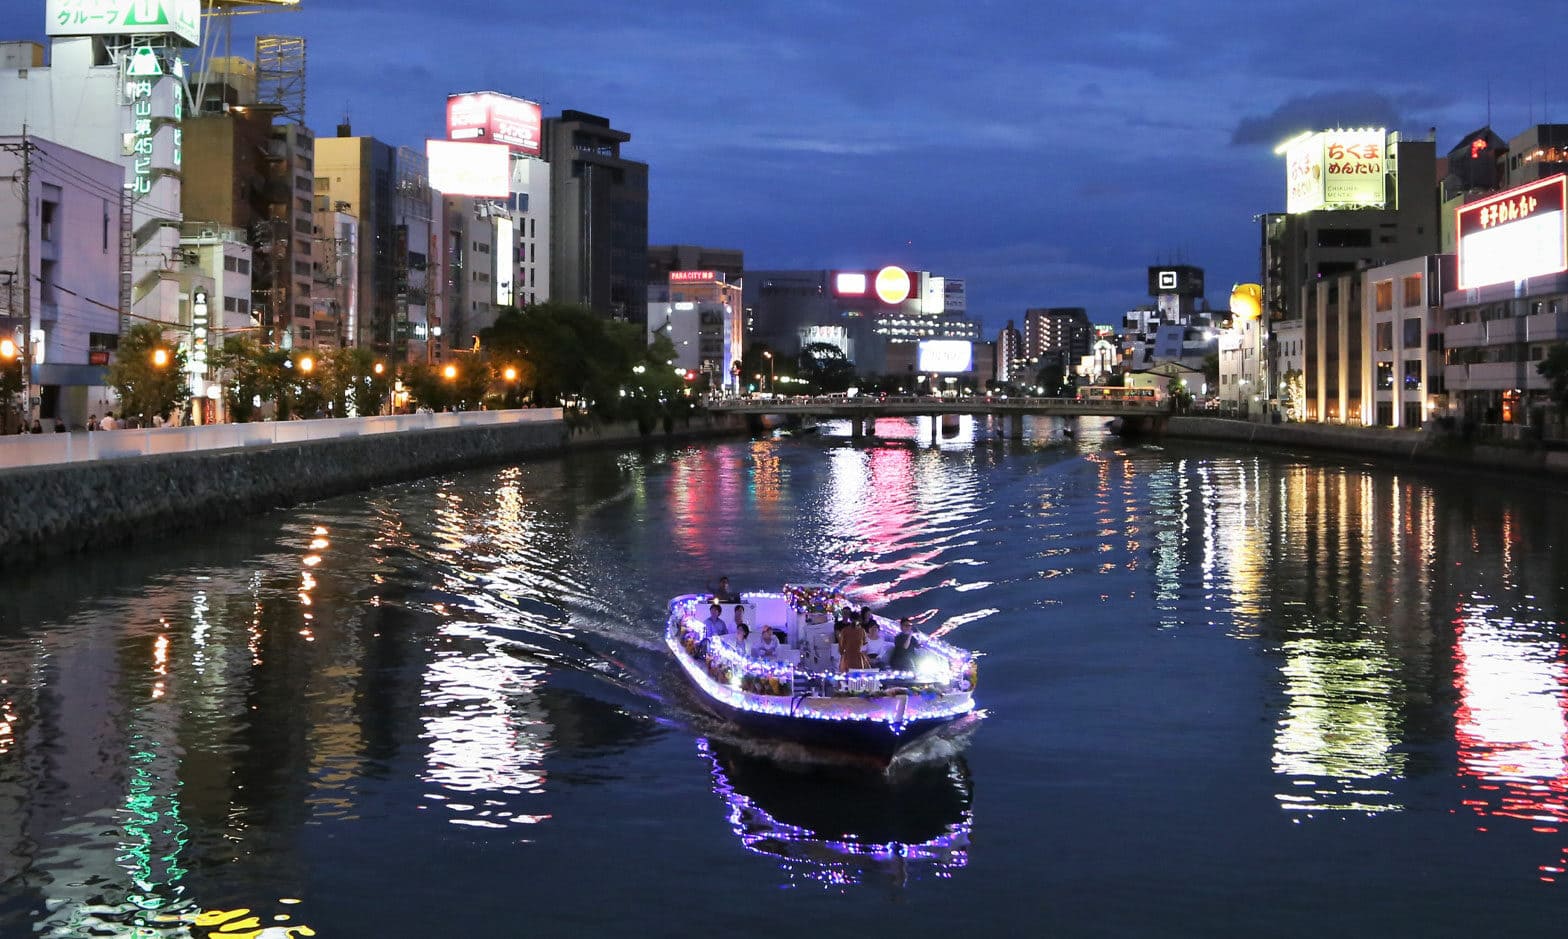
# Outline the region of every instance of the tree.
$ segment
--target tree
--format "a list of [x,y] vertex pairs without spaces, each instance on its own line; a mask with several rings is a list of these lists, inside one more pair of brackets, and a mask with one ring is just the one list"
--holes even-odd
[[[318,367],[322,373],[322,388],[331,412],[336,416],[365,416],[379,414],[392,388],[393,374],[384,364],[377,362],[374,353],[369,349],[350,347],[340,349],[328,355]],[[377,364],[381,365],[381,372],[377,372]]]
[[854,367],[838,346],[830,343],[812,342],[802,347],[797,360],[800,377],[812,383],[820,391],[829,393],[846,391],[850,386],[856,384],[857,378]]
[[1211,389],[1219,388],[1220,372],[1220,363],[1218,353],[1207,353],[1203,360],[1202,369],[1206,385]]
[[1057,397],[1062,395],[1066,379],[1065,367],[1058,361],[1050,361],[1039,370],[1035,379],[1036,385],[1041,388],[1041,394],[1048,397]]
[[163,325],[149,322],[131,327],[120,339],[114,359],[107,370],[106,383],[116,391],[124,414],[140,415],[143,421],[150,424],[154,416],[166,416],[183,406],[190,396],[188,381],[185,371],[186,355],[163,340]]
[[1568,343],[1557,343],[1550,348],[1545,356],[1537,365],[1537,373],[1550,381],[1549,397],[1557,408],[1559,423],[1568,423]]

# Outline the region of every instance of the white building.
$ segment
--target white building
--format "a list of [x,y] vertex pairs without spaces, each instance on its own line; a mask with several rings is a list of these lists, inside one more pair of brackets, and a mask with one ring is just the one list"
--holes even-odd
[[1283,416],[1292,421],[1306,420],[1306,338],[1305,321],[1299,318],[1272,323],[1272,349],[1273,353],[1272,370],[1273,392],[1278,398]]
[[253,250],[241,229],[209,223],[187,223],[181,241],[186,263],[182,278],[180,330],[176,333],[178,345],[185,353],[193,404],[191,415],[192,423],[213,423],[222,420],[220,384],[212,364],[229,336],[257,336],[259,331],[251,309]]
[[1361,348],[1366,350],[1361,362],[1362,407],[1360,414],[1363,425],[1419,429],[1438,407],[1443,375],[1443,352],[1433,350],[1432,337],[1443,335],[1444,323],[1441,303],[1444,291],[1452,287],[1454,270],[1453,255],[1429,255],[1369,269],[1364,274]]
[[[165,26],[116,26],[128,3],[113,15],[78,16],[63,25],[53,18],[46,24],[51,40],[47,66],[0,70],[0,128],[40,136],[122,167],[121,183],[106,195],[122,198],[130,220],[124,231],[110,231],[112,243],[127,256],[132,277],[121,292],[130,294],[113,305],[139,317],[173,323],[179,321],[182,121],[188,96],[182,53],[199,42],[199,5],[192,0],[170,0],[158,5],[168,22]],[[37,61],[36,46],[30,43],[0,43],[0,59]]]
[[[104,368],[117,344],[120,330],[121,252],[120,248],[122,167],[37,136],[0,137],[0,176],[16,183],[0,187],[0,267],[0,296],[7,337],[19,340],[30,376],[28,417],[59,418],[71,426],[83,423],[90,412],[102,409]],[[23,217],[22,180],[27,184],[27,216]]]
[[1231,326],[1219,331],[1218,346],[1220,381],[1218,396],[1222,409],[1244,416],[1260,418],[1266,415],[1270,398],[1264,350],[1264,325],[1261,319],[1235,315]]

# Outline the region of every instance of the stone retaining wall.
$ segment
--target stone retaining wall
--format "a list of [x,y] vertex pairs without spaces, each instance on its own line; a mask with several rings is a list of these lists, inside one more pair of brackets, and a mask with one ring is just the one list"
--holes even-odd
[[745,423],[727,415],[698,417],[666,433],[640,434],[635,423],[599,425],[571,430],[562,422],[498,425],[395,433],[308,443],[0,470],[0,569],[34,563],[57,555],[92,550],[197,527],[207,528],[227,520],[398,481],[577,449],[745,433]]
[[1552,476],[1568,476],[1568,452],[1537,448],[1509,447],[1471,443],[1455,436],[1436,432],[1353,427],[1304,423],[1268,424],[1208,417],[1178,416],[1169,419],[1164,433],[1170,437],[1205,439],[1284,448],[1301,448],[1403,461],[1443,468],[1461,467]]

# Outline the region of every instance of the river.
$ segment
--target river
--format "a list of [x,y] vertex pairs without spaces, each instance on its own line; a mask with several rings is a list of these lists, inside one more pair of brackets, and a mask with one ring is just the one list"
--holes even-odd
[[[10,577],[0,593],[0,936],[539,936],[685,936],[704,928],[742,935],[1555,935],[1568,911],[1568,494],[1518,478],[1424,472],[1179,441],[1139,446],[1039,419],[1016,441],[968,419],[933,447],[929,425],[885,419],[864,445],[837,436],[584,453],[391,486],[170,540],[109,549]],[[706,715],[662,649],[664,602],[723,575],[743,590],[823,580],[983,654],[977,696],[987,715],[967,739],[910,753],[888,771],[751,738]]]

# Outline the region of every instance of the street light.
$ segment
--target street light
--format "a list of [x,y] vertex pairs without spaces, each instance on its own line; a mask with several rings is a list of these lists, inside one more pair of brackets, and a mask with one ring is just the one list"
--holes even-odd
[[313,371],[314,363],[312,356],[307,355],[300,358],[299,366],[302,373],[308,374]]
[[451,381],[456,380],[458,373],[457,367],[453,364],[447,364],[443,370],[443,375],[446,380]]
[[763,357],[767,359],[769,364],[769,372],[768,391],[772,392],[774,385],[774,357],[771,351],[765,349],[762,353]]
[[153,350],[151,359],[153,367],[160,368],[166,367],[169,364],[170,358],[168,350],[159,346]]
[[517,369],[512,366],[508,366],[504,369],[503,374],[504,380],[509,383],[515,382],[518,375]]

